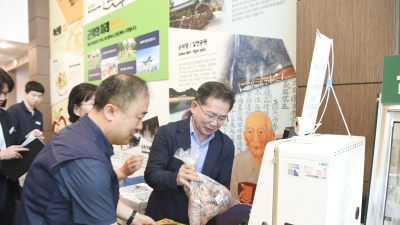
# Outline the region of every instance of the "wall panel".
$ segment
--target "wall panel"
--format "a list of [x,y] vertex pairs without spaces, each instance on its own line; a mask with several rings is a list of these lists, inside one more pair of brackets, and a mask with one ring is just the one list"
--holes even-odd
[[297,17],[297,86],[306,86],[309,72],[315,40],[315,33],[317,29],[325,35],[334,40],[334,51],[335,59],[333,84],[352,84],[382,82],[382,74],[383,56],[393,54],[394,48],[394,25],[395,1],[391,0],[337,0],[333,1],[321,0],[298,1]]

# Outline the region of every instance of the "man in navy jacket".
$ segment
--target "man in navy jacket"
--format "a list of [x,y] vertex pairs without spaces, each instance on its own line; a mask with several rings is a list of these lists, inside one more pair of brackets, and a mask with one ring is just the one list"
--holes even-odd
[[[22,148],[19,144],[23,143],[24,139],[19,137],[16,132],[13,126],[11,118],[7,111],[0,109],[0,173],[2,170],[2,165],[1,161],[6,160],[16,159],[23,158],[19,152],[24,151],[29,151],[25,148]],[[19,182],[11,180],[1,173],[0,174],[0,224],[5,225],[12,224],[12,223],[16,208],[16,204],[15,202],[14,195],[19,195]],[[11,92],[14,86],[14,83],[12,79],[4,70],[0,68],[0,105],[5,101],[7,93]],[[39,136],[43,139],[42,133],[38,130],[33,130],[29,135]]]
[[[234,146],[232,141],[229,137],[222,133],[219,129],[228,118],[228,113],[232,108],[235,101],[235,94],[224,84],[217,82],[207,82],[199,87],[196,97],[191,106],[192,117],[181,121],[170,123],[165,126],[160,127],[153,141],[150,151],[149,159],[145,172],[145,181],[154,189],[149,199],[146,211],[146,214],[156,221],[166,218],[182,223],[189,224],[188,211],[188,198],[184,191],[183,186],[191,187],[187,180],[192,180],[196,181],[200,179],[196,172],[206,175],[220,183],[229,189],[232,168],[234,156]],[[198,146],[200,155],[196,162],[196,166],[185,164],[177,158],[174,158],[174,154],[179,148],[188,149],[190,144]],[[208,222],[208,224],[216,224],[215,218]]]

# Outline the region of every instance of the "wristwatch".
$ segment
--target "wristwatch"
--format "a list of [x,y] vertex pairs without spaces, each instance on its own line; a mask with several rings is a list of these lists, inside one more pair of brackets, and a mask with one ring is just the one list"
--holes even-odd
[[131,225],[132,222],[136,214],[136,211],[134,210],[127,221],[126,225],[127,223],[127,225]]

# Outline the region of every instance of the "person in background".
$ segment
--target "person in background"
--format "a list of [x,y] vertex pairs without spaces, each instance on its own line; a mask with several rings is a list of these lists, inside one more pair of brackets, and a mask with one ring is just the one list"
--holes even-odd
[[16,129],[17,133],[20,137],[25,137],[32,129],[37,129],[43,132],[43,118],[42,113],[38,110],[36,108],[40,103],[43,97],[45,90],[42,84],[38,82],[34,81],[29,81],[25,86],[25,98],[22,102],[13,105],[7,110],[11,116],[14,127]]
[[[235,101],[235,94],[227,85],[217,82],[208,82],[201,85],[198,89],[195,99],[191,105],[191,111],[193,116],[177,122],[172,122],[159,128],[156,134],[151,147],[147,166],[145,172],[145,180],[148,185],[154,189],[150,196],[145,214],[157,221],[164,218],[168,218],[181,223],[189,224],[188,211],[188,198],[184,191],[183,186],[190,188],[189,180],[199,181],[199,177],[196,171],[210,177],[226,187],[229,190],[232,168],[234,157],[234,148],[233,141],[226,135],[222,133],[219,129],[224,123],[228,116],[228,112],[232,109]],[[185,164],[174,157],[174,153],[180,148],[187,150],[191,144],[199,146],[199,157],[196,162],[196,166]],[[207,224],[216,224],[216,218],[212,218]]]
[[3,110],[7,110],[8,109],[7,104],[7,99],[5,99],[1,105],[0,108],[5,109]]
[[75,123],[79,118],[84,116],[84,115],[89,113],[92,111],[95,99],[95,92],[97,88],[97,86],[89,83],[82,83],[80,84],[75,86],[71,91],[69,95],[68,108],[69,119],[71,123]]
[[[69,96],[68,105],[68,109],[69,119],[71,123],[75,123],[78,119],[82,117],[86,114],[89,114],[93,109],[95,101],[95,94],[97,86],[92,84],[86,83],[82,83],[75,86],[71,91]],[[143,154],[135,154],[128,158],[120,169],[115,170],[118,177],[118,181],[119,181],[131,175],[135,172],[140,169],[143,162]]]
[[117,217],[127,221],[127,224],[146,224],[157,225],[152,219],[136,212],[119,200],[119,187],[117,174],[113,170],[110,157],[114,154],[112,145],[127,145],[129,141],[138,130],[142,129],[142,119],[147,113],[149,102],[148,86],[145,81],[135,76],[127,74],[119,74],[105,79],[96,90],[94,108],[90,113],[85,115],[76,122],[60,130],[40,152],[31,166],[27,175],[22,193],[21,201],[16,223],[18,225],[57,224],[90,224],[103,225],[116,224]]
[[[1,108],[0,111],[0,225],[7,225],[12,224],[16,208],[16,204],[14,196],[19,196],[19,185],[18,180],[14,182],[1,173],[2,169],[2,161],[22,158],[20,152],[29,150],[20,146],[20,144],[26,139],[19,137],[14,128],[9,113]],[[12,79],[4,70],[0,68],[0,106],[6,99],[7,94],[13,90],[14,84]],[[33,130],[30,135],[38,136],[43,140],[43,133],[38,130]]]

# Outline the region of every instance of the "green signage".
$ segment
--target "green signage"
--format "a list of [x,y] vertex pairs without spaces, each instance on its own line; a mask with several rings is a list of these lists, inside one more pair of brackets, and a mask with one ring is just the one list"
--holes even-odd
[[121,73],[134,74],[147,81],[162,80],[168,79],[168,30],[169,20],[168,1],[159,1],[137,0],[107,15],[84,26],[84,64],[85,82],[89,82],[97,85],[107,77]]
[[384,56],[383,71],[382,94],[382,103],[400,103],[400,55],[391,55],[389,56]]

